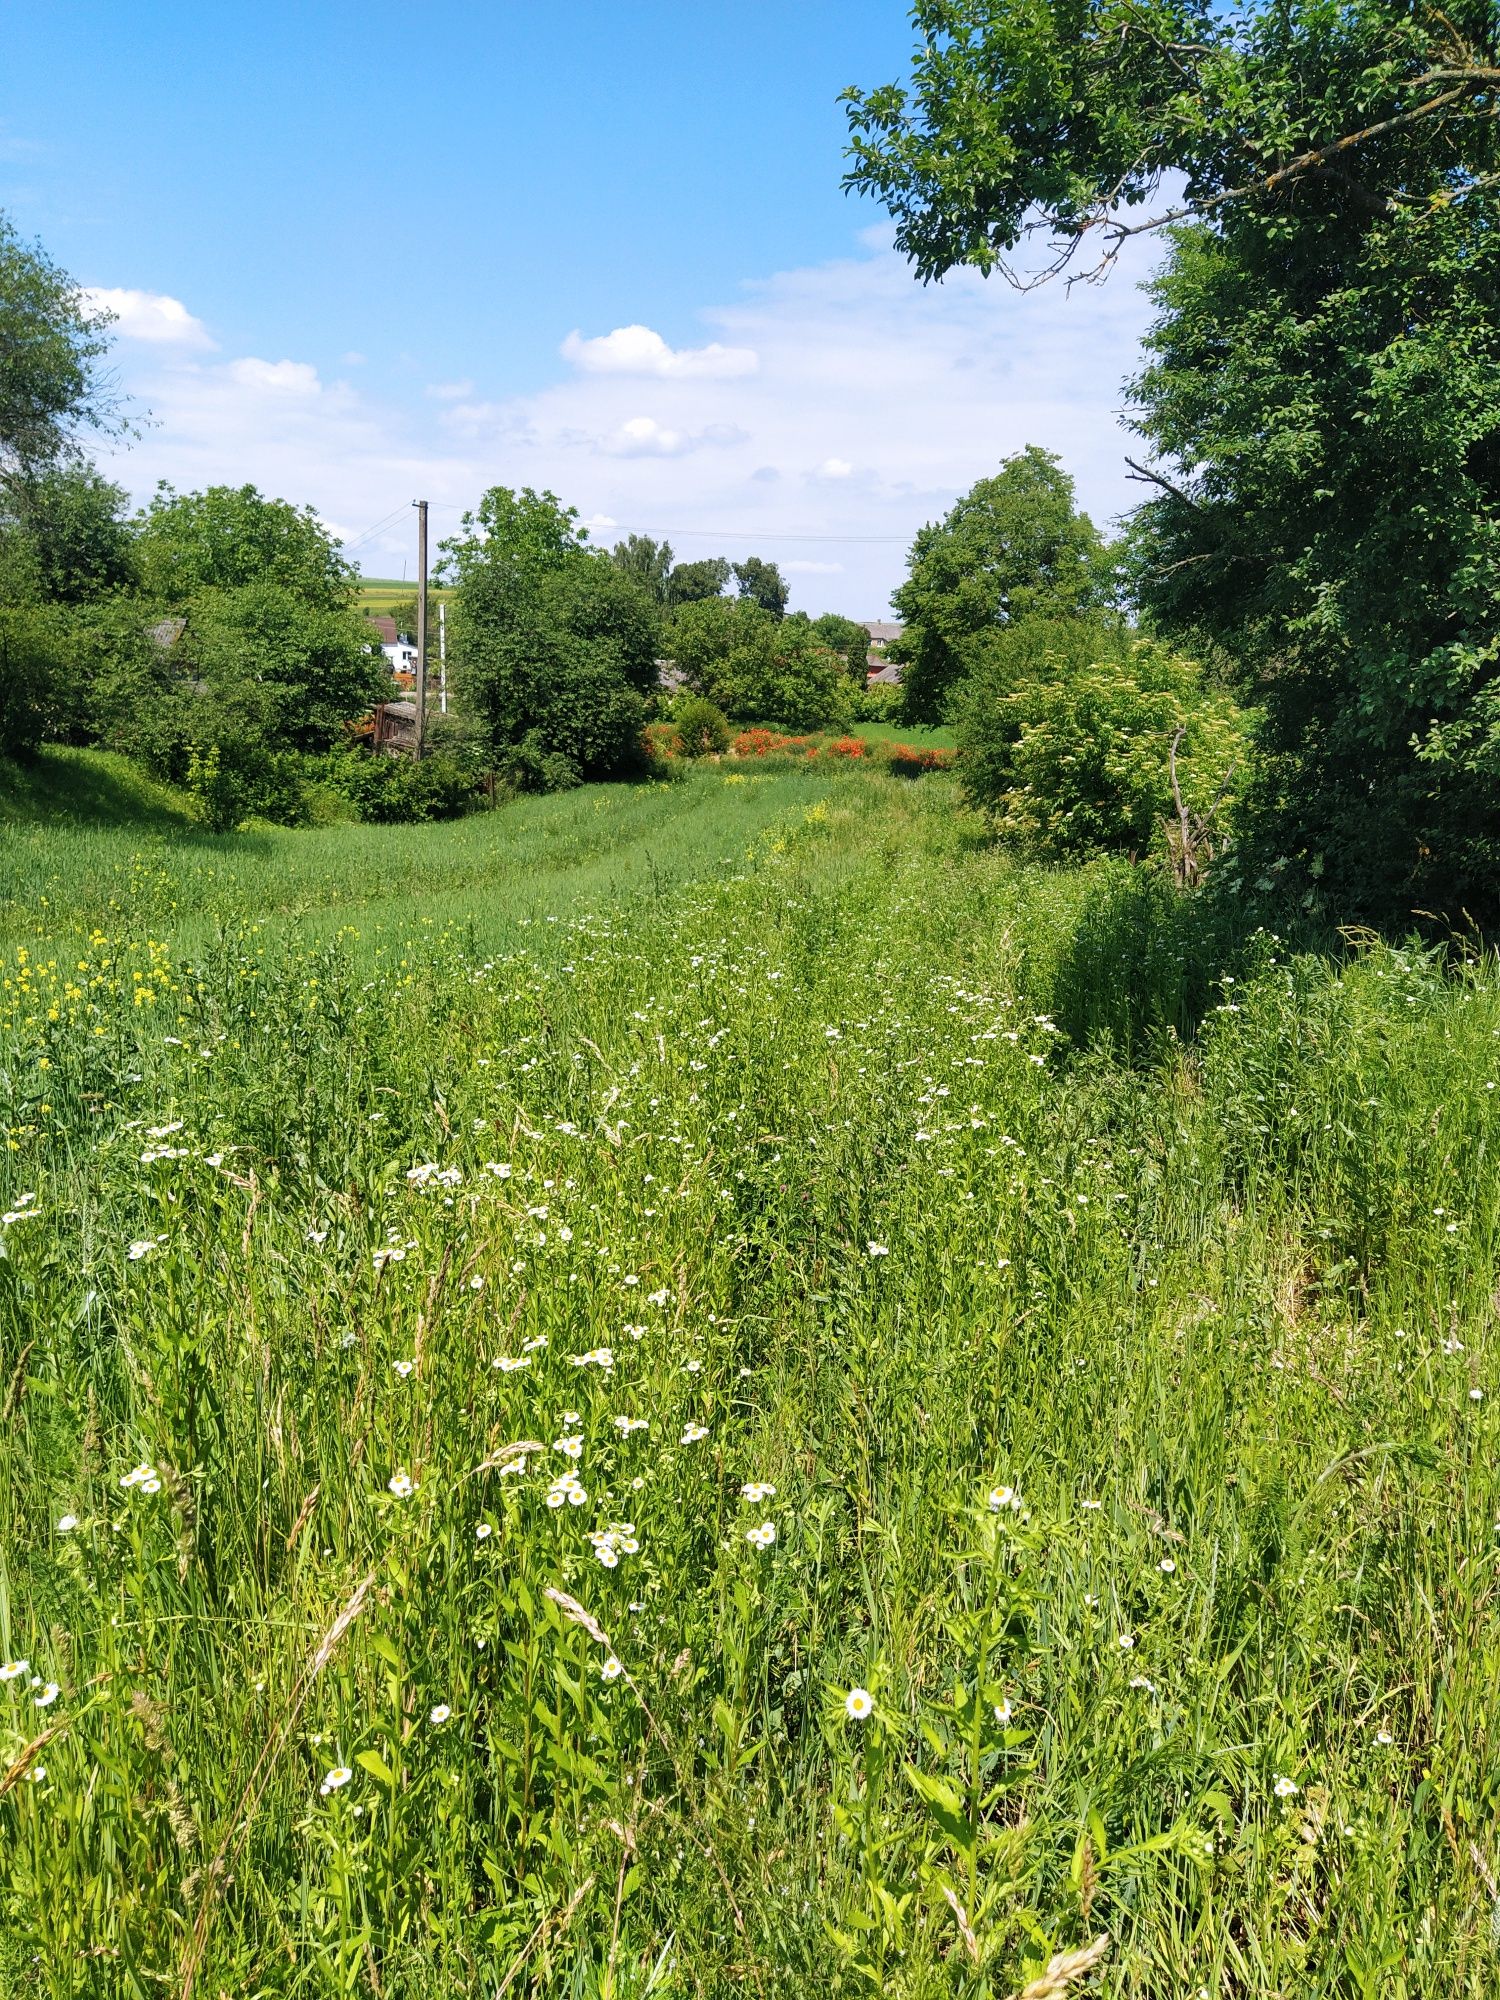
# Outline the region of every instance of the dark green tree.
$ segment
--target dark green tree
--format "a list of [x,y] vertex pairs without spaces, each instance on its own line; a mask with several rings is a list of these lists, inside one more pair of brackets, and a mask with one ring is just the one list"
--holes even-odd
[[112,316],[91,306],[83,292],[35,245],[24,242],[0,212],[0,471],[39,467],[55,461],[75,446],[81,431],[119,429],[119,413],[110,385],[99,365],[109,346],[107,332]]
[[201,492],[178,494],[163,481],[149,507],[138,517],[138,545],[143,588],[158,603],[180,608],[206,589],[234,590],[257,583],[274,583],[311,607],[335,611],[353,604],[358,576],[312,509],[264,497],[253,485],[212,487]]
[[127,515],[128,495],[81,458],[66,456],[39,467],[19,468],[0,478],[0,572],[13,599],[22,593],[48,603],[81,604],[136,586],[140,578],[135,538]]
[[464,513],[459,534],[440,543],[439,577],[463,585],[471,576],[482,575],[492,587],[499,579],[532,576],[557,569],[589,552],[588,530],[579,524],[578,509],[565,506],[554,493],[498,486],[487,489],[477,509]]
[[[549,789],[622,774],[639,764],[647,704],[657,685],[661,633],[658,609],[644,589],[601,553],[588,551],[572,527],[574,516],[546,497],[535,506],[489,505],[490,532],[449,547],[458,580],[450,616],[450,647],[458,696],[483,733],[494,763],[522,788]],[[549,502],[555,512],[550,524],[538,509]]]
[[871,641],[866,626],[836,613],[825,613],[812,621],[812,631],[820,643],[839,655],[851,680],[862,690],[867,684]]
[[789,588],[777,565],[758,557],[753,556],[733,565],[733,573],[740,596],[752,600],[778,620],[784,616],[789,595]]
[[1154,290],[1159,316],[1135,393],[1150,499],[1132,536],[1137,590],[1167,630],[1213,636],[1237,657],[1265,712],[1260,775],[1248,811],[1269,859],[1286,861],[1344,913],[1407,919],[1415,908],[1500,915],[1500,12],[1485,0],[1440,9],[1410,0],[1192,0],[1044,0],[1022,9],[967,0],[922,0],[913,87],[852,95],[854,184],[889,202],[902,244],[926,277],[964,263],[1009,269],[1031,220],[1050,230],[1050,267],[1104,268],[1129,234],[1171,227],[1171,256]]
[[1098,612],[1113,596],[1113,570],[1104,544],[1089,518],[1076,509],[1073,484],[1054,455],[1031,445],[1004,461],[999,473],[978,482],[940,522],[920,529],[911,549],[907,577],[891,599],[906,627],[900,642],[903,712],[910,722],[940,721],[968,668],[975,640],[1000,628],[1032,618]]
[[295,592],[267,578],[235,589],[206,592],[192,603],[179,651],[185,667],[207,695],[251,706],[248,688],[265,701],[266,727],[257,731],[269,749],[321,752],[342,742],[346,725],[361,718],[388,690],[390,672],[371,640],[366,621],[353,609],[309,607]]
[[676,565],[671,574],[670,585],[670,603],[675,606],[719,597],[724,592],[730,576],[730,564],[725,558],[709,558]]

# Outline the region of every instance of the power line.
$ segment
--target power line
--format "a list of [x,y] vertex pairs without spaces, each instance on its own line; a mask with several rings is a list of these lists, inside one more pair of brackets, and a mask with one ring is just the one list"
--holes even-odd
[[341,544],[343,551],[347,554],[360,547],[383,529],[390,525],[407,512],[405,504],[395,509],[354,538]]
[[[842,534],[808,531],[782,530],[763,526],[751,529],[698,528],[662,526],[651,528],[625,522],[613,522],[608,529],[600,529],[601,533],[646,533],[683,538],[704,538],[722,541],[782,541],[852,545],[907,545],[912,538],[912,534]],[[443,511],[468,512],[460,503],[430,502],[431,507]]]

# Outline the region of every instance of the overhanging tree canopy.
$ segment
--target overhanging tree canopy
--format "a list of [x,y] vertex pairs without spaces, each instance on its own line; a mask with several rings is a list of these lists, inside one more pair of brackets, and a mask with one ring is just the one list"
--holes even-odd
[[[927,279],[964,264],[1031,282],[1066,266],[1097,275],[1128,237],[1190,220],[1224,223],[1240,208],[1276,209],[1298,190],[1315,189],[1370,216],[1423,213],[1495,186],[1500,21],[1490,0],[1464,0],[1446,9],[1407,0],[1025,0],[918,0],[912,18],[919,35],[910,85],[846,91],[851,131],[850,187],[881,199],[897,220],[897,244]],[[1048,256],[1029,272],[1014,260],[1018,246],[1036,232],[1048,237]]]
[[1282,861],[1345,914],[1405,917],[1418,908],[1500,916],[1500,21],[1490,4],[1440,10],[1405,0],[1243,0],[1229,6],[1050,0],[1021,4],[921,4],[915,87],[854,96],[855,183],[891,202],[902,243],[927,277],[965,261],[1028,281],[1014,254],[1033,225],[1050,234],[1046,271],[1101,272],[1129,233],[1168,226],[1170,254],[1154,288],[1159,314],[1134,393],[1152,495],[1134,533],[1139,598],[1165,629],[1217,637],[1242,665],[1265,712],[1264,755],[1251,808],[1267,861]]

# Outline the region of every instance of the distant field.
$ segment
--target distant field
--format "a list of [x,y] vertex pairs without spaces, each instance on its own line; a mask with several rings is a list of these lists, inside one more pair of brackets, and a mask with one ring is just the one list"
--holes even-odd
[[[397,604],[410,602],[416,596],[417,586],[414,578],[408,581],[382,578],[363,578],[359,586],[357,602],[360,609],[369,614],[387,613]],[[434,607],[447,593],[429,584],[429,605]]]

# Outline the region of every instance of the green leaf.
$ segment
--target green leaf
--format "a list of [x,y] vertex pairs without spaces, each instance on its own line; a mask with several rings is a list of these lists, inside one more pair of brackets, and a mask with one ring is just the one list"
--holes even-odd
[[367,1750],[357,1753],[355,1760],[357,1764],[389,1790],[394,1791],[396,1781],[393,1773],[377,1751]]
[[929,1815],[950,1841],[966,1855],[972,1852],[975,1841],[975,1832],[968,1819],[963,1799],[955,1786],[945,1779],[921,1771],[913,1765],[904,1766],[909,1783],[927,1808]]

